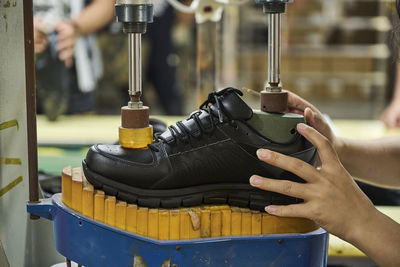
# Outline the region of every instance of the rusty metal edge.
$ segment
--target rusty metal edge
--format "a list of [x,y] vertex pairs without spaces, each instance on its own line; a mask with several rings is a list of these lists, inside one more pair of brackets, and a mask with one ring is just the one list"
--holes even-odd
[[[25,61],[26,92],[27,116],[28,161],[29,183],[29,202],[38,202],[39,200],[38,168],[37,141],[36,109],[35,65],[34,60],[33,11],[33,0],[23,0],[24,33]],[[31,215],[31,219],[37,219],[37,216]]]

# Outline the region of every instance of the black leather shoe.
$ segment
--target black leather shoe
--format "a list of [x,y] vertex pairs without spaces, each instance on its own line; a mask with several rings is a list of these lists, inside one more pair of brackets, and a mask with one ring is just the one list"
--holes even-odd
[[272,204],[288,204],[302,201],[301,200],[253,188],[249,184],[250,175],[256,174],[271,178],[303,181],[296,176],[258,160],[255,152],[260,148],[266,148],[298,158],[312,164],[316,161],[316,149],[297,132],[291,144],[279,144],[267,139],[251,127],[248,122],[253,117],[253,111],[241,98],[242,93],[238,89],[228,88],[218,92],[211,93],[206,101],[200,106],[200,110],[193,113],[186,120],[179,122],[157,137],[152,145],[146,150],[137,150],[125,149],[118,145],[95,145],[91,147],[83,163],[84,172],[87,178],[96,188],[103,189],[107,194],[114,195],[127,202],[149,207],[175,208],[181,206],[194,206],[202,204],[220,204],[227,203],[231,205],[263,210],[265,206]]

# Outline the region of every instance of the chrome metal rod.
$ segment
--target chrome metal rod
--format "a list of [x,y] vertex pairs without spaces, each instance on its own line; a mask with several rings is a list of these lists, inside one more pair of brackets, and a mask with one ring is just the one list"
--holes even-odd
[[218,79],[219,75],[219,69],[220,48],[218,40],[218,34],[220,23],[221,22],[208,21],[196,24],[197,28],[197,76],[196,80],[197,86],[197,106],[201,105],[205,98],[207,99],[208,94],[219,89]]
[[142,63],[141,40],[141,33],[129,33],[129,73],[129,93],[132,102],[139,102],[142,94]]
[[268,82],[271,87],[279,87],[280,79],[281,50],[281,13],[274,13],[272,14],[268,14]]

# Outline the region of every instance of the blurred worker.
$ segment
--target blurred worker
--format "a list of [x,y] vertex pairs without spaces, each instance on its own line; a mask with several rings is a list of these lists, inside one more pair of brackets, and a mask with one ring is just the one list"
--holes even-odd
[[400,62],[398,62],[397,65],[396,76],[395,87],[391,102],[387,108],[386,108],[381,117],[381,120],[385,123],[387,127],[392,128],[400,127]]
[[[304,203],[285,206],[266,206],[266,211],[273,215],[287,217],[304,217],[312,220],[331,233],[353,244],[365,253],[380,266],[400,266],[400,225],[376,209],[372,203],[356,184],[351,176],[359,177],[368,182],[385,187],[400,187],[400,137],[387,138],[378,140],[361,141],[344,139],[335,136],[319,110],[293,93],[289,93],[289,105],[303,110],[306,121],[315,128],[300,123],[296,129],[317,148],[321,166],[316,168],[298,159],[267,150],[261,149],[257,152],[259,159],[293,173],[304,179],[307,183],[299,183],[265,178],[257,176],[252,176],[249,181],[253,186],[266,190],[275,192],[298,198],[304,199]],[[288,110],[292,112],[300,113],[295,110]]]
[[[154,88],[161,111],[167,115],[182,115],[183,111],[183,96],[181,87],[177,78],[177,66],[179,63],[179,57],[175,54],[173,40],[173,29],[175,22],[176,14],[171,6],[164,0],[153,0],[154,22],[147,25],[147,32],[142,35],[143,41],[143,84],[144,88],[143,93],[143,99],[144,103],[149,104],[154,108],[157,104],[151,102],[146,86],[149,84]],[[105,66],[105,72],[100,84],[98,99],[101,105],[102,112],[120,112],[120,105],[129,101],[128,88],[129,73],[128,72],[128,44],[126,35],[122,34],[121,29],[122,25],[116,22],[111,24],[107,32],[99,36],[99,42],[104,60],[107,64]],[[110,92],[110,87],[115,87],[119,88],[117,98],[114,92]]]
[[167,115],[183,115],[183,106],[182,91],[176,78],[177,61],[179,60],[174,52],[172,37],[172,31],[175,20],[175,12],[172,6],[170,6],[166,0],[153,0],[154,8],[154,23],[149,25],[148,33],[144,36],[149,40],[151,50],[149,54],[148,62],[147,75],[148,80],[152,83],[159,98],[160,103]]
[[106,0],[95,0],[91,1],[79,0],[34,0],[34,35],[36,59],[36,67],[38,102],[38,111],[42,110],[51,119],[56,119],[58,115],[65,113],[82,113],[92,111],[95,105],[94,95],[93,91],[96,87],[97,81],[103,72],[101,59],[95,38],[91,34],[104,26],[113,18],[114,10],[114,1]]

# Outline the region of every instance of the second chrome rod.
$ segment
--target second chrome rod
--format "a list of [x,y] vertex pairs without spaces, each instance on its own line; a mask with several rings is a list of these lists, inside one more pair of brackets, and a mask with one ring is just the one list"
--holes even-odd
[[268,83],[271,90],[276,91],[280,91],[280,86],[279,88],[280,80],[280,76],[281,54],[281,13],[272,13],[268,15]]
[[[140,100],[142,93],[142,46],[141,33],[128,33],[129,47],[129,89],[130,101],[129,105],[140,105],[141,101]],[[134,107],[137,108],[139,107]]]

